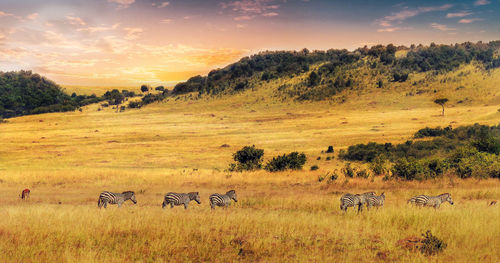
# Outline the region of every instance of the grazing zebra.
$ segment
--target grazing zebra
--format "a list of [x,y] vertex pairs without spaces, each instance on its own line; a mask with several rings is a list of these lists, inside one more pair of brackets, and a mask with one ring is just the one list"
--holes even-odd
[[137,203],[135,195],[136,194],[132,191],[126,191],[122,193],[114,193],[106,191],[100,194],[98,201],[98,206],[100,209],[103,205],[105,209],[106,208],[108,203],[111,204],[118,204],[118,207],[122,207],[121,206],[125,201],[130,200],[135,204]]
[[231,201],[231,199],[237,202],[237,196],[235,190],[231,190],[227,192],[224,195],[216,193],[209,196],[210,201],[211,209],[215,209],[215,206],[221,206],[225,208],[226,208],[230,205]]
[[362,212],[362,207],[367,201],[367,197],[372,196],[376,193],[373,192],[365,192],[367,193],[353,195],[353,194],[348,193],[343,195],[340,199],[340,209],[346,212],[348,207],[353,207],[358,206],[358,214],[361,210]]
[[368,211],[371,207],[375,206],[376,208],[383,206],[385,201],[385,196],[384,191],[380,196],[370,195],[372,196],[367,196],[367,200],[366,198],[367,203],[366,203]]
[[445,202],[449,202],[452,206],[454,203],[450,194],[449,193],[445,193],[437,196],[420,195],[410,198],[407,203],[411,203],[421,207],[424,206],[431,206],[435,208],[436,209],[440,207],[441,203]]
[[495,200],[493,201],[491,201],[489,205],[489,206],[493,206],[497,204],[497,201]]
[[20,197],[22,200],[26,200],[29,199],[30,191],[30,190],[26,188],[26,189],[23,190],[20,196]]
[[190,201],[193,200],[197,202],[199,204],[201,203],[200,199],[199,194],[198,192],[182,193],[176,193],[170,192],[165,195],[164,200],[161,208],[165,208],[169,203],[172,209],[175,206],[183,205],[186,210]]

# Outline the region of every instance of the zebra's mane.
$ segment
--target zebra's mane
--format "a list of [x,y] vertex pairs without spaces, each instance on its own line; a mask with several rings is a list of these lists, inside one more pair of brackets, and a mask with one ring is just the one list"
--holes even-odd
[[189,192],[188,195],[191,200],[194,200],[196,196],[200,195],[199,194],[199,192]]
[[446,196],[447,197],[451,195],[448,193],[444,193],[440,195],[439,196],[439,197],[443,197]]
[[231,196],[235,194],[235,190],[231,190],[227,192],[226,191],[226,195]]
[[135,195],[134,191],[124,191],[126,192],[122,192],[122,194],[127,195]]

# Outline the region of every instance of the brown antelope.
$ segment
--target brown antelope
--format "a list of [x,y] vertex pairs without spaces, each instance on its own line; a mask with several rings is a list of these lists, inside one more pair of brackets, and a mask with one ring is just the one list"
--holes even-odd
[[26,189],[23,190],[20,196],[20,197],[22,200],[26,200],[29,199],[30,191],[30,190],[26,188]]

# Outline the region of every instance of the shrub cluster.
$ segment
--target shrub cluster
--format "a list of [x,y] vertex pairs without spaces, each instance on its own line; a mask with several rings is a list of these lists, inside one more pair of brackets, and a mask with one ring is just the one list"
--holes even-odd
[[[232,155],[235,162],[229,165],[229,171],[245,171],[261,169],[263,167],[262,162],[264,154],[264,149],[258,149],[254,145],[250,146],[246,146]],[[274,157],[265,164],[264,169],[270,172],[274,172],[288,170],[297,170],[302,169],[303,165],[305,164],[307,159],[304,153],[293,152],[291,153],[282,155]],[[319,168],[315,166],[311,166],[311,170],[315,170]]]
[[292,153],[274,157],[265,165],[265,169],[270,172],[274,172],[288,170],[300,170],[306,162],[307,159],[305,154],[304,153],[292,152]]
[[[500,178],[500,126],[490,126],[475,124],[454,129],[448,128],[427,128],[417,131],[414,138],[432,137],[432,140],[418,141],[408,141],[404,143],[395,145],[389,143],[381,144],[372,142],[367,144],[359,144],[348,147],[347,151],[341,150],[338,156],[344,160],[369,162],[369,166],[375,175],[380,175],[390,171],[394,177],[409,180],[420,180],[439,177],[448,171],[452,171],[462,178]],[[348,177],[354,177],[354,172],[348,163],[342,172]],[[393,163],[391,168],[387,169],[386,164],[387,160]]]

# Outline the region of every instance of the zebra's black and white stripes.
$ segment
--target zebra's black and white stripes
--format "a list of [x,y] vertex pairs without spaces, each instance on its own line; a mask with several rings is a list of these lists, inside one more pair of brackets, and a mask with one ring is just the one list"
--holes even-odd
[[358,206],[358,214],[361,210],[362,212],[362,207],[367,201],[367,197],[372,196],[376,193],[373,192],[365,192],[367,193],[359,194],[353,194],[355,195],[348,193],[343,195],[340,199],[340,209],[346,212],[348,207],[353,207]]
[[199,204],[201,203],[200,199],[199,194],[198,192],[182,193],[178,193],[170,192],[165,195],[164,200],[162,206],[162,208],[170,204],[171,208],[175,206],[184,205],[185,210],[186,208],[187,210],[189,202],[193,200],[197,202]]
[[441,203],[445,202],[449,202],[452,206],[454,203],[450,194],[449,193],[445,193],[440,195],[436,196],[418,195],[413,197],[408,200],[408,203],[414,204],[421,207],[424,206],[431,206],[435,208],[436,209],[440,207]]
[[368,210],[372,207],[374,206],[378,208],[383,206],[385,201],[385,194],[383,191],[382,194],[378,196],[374,195],[367,196],[366,201],[367,208]]
[[106,208],[108,203],[111,204],[118,204],[118,207],[122,207],[121,206],[126,200],[130,200],[135,204],[137,203],[135,195],[136,194],[132,191],[126,191],[122,193],[114,193],[106,191],[100,194],[98,201],[98,206],[100,209],[103,205],[105,209]]
[[237,203],[237,196],[235,190],[231,190],[227,192],[225,193],[227,194],[220,194],[216,193],[211,195],[209,197],[211,209],[215,209],[216,206],[220,206],[226,208],[230,205],[232,199],[233,200]]

